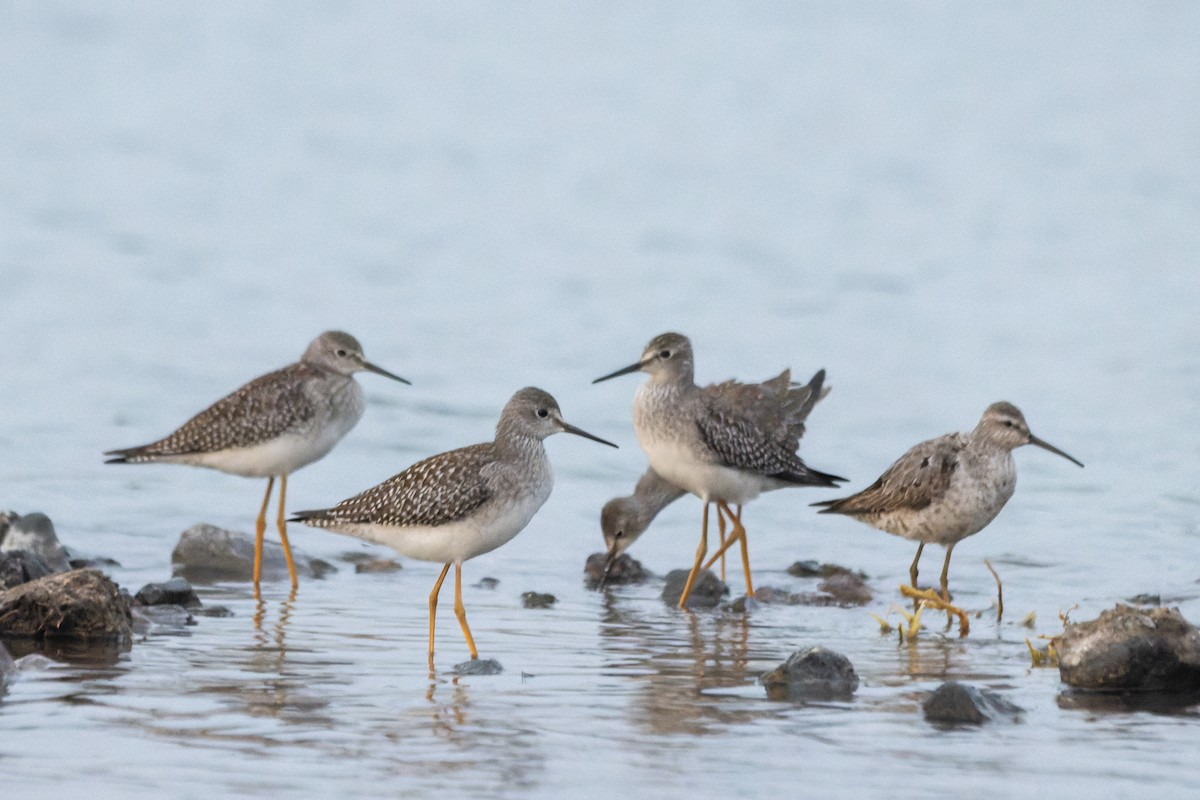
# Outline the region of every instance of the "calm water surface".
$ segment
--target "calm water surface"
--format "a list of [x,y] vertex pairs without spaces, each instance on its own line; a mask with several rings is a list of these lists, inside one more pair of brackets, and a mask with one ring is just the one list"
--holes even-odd
[[[567,436],[547,442],[559,478],[553,497],[521,537],[466,566],[466,604],[481,652],[505,665],[499,677],[454,678],[467,649],[444,606],[435,675],[425,668],[426,598],[438,566],[408,562],[398,574],[359,575],[339,557],[372,549],[331,534],[297,528],[293,544],[341,566],[328,580],[303,582],[295,599],[273,584],[257,604],[244,584],[202,588],[204,599],[234,611],[174,634],[152,632],[124,653],[26,657],[0,704],[0,767],[6,784],[66,797],[350,796],[536,797],[851,794],[862,796],[1188,796],[1197,786],[1198,712],[1078,707],[1062,697],[1057,670],[1031,669],[1024,639],[1060,631],[1059,612],[1086,620],[1124,597],[1153,592],[1199,622],[1200,284],[1200,58],[1200,8],[1192,4],[757,4],[733,7],[334,3],[174,6],[71,2],[0,7],[0,186],[0,507],[49,513],[68,546],[119,560],[111,575],[130,590],[167,576],[177,535],[198,520],[249,531],[263,484],[185,467],[105,468],[100,451],[154,439],[244,380],[295,359],[318,331],[340,326],[360,337],[370,359],[414,381],[408,388],[364,374],[368,413],[338,449],[288,482],[291,508],[329,505],[434,452],[488,438],[504,400],[529,383],[555,393],[569,421],[621,444],[618,452]],[[601,595],[583,588],[582,563],[599,546],[598,507],[630,489],[645,464],[629,423],[636,376],[591,387],[591,379],[633,361],[651,335],[675,328],[694,338],[700,382],[827,369],[834,393],[814,413],[802,454],[861,489],[913,442],[972,425],[990,401],[1017,402],[1036,433],[1086,462],[1084,471],[1033,447],[1018,452],[1020,489],[995,524],[957,549],[951,577],[959,601],[982,612],[995,600],[987,558],[1005,579],[1006,619],[979,618],[966,641],[930,629],[909,646],[881,634],[871,615],[890,616],[913,553],[911,544],[807,508],[819,491],[773,492],[746,509],[756,582],[800,592],[815,586],[784,571],[796,559],[818,559],[866,571],[877,599],[859,609],[762,606],[748,614],[682,614],[660,603],[658,582]],[[852,701],[803,704],[767,701],[756,676],[811,643],[847,654],[863,680]],[[947,677],[994,689],[1025,710],[1018,721],[947,732],[922,721],[920,701]],[[666,510],[632,553],[660,575],[687,562],[698,533],[700,503],[688,497]],[[525,590],[555,593],[552,610],[522,609]],[[931,547],[922,572],[935,575],[942,551]]]

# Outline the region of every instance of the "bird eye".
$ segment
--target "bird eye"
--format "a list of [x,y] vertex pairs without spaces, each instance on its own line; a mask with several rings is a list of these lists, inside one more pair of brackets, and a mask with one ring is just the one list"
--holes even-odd
[[1014,427],[1015,423],[1011,420],[1004,420],[1003,424],[1008,427]]
[[669,359],[672,354],[669,349],[665,349],[659,352],[659,356],[663,359]]
[[539,418],[544,418],[548,417],[549,413],[546,408],[540,408],[535,412]]
[[337,356],[343,358],[349,355],[345,349],[339,349],[335,351]]

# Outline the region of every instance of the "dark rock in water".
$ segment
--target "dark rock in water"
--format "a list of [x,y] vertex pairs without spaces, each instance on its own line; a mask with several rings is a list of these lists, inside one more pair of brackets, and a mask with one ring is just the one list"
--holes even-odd
[[586,587],[590,589],[600,589],[602,579],[605,587],[612,586],[642,583],[651,577],[651,573],[643,567],[641,563],[631,557],[627,553],[623,553],[615,559],[606,579],[604,579],[604,567],[607,560],[607,553],[593,553],[586,559],[584,571]]
[[923,702],[924,717],[930,722],[949,725],[962,724],[978,724],[1000,717],[1016,718],[1023,710],[992,691],[953,681],[946,681]]
[[158,605],[132,606],[132,627],[135,634],[142,636],[150,634],[183,633],[197,623],[189,610],[180,605],[168,604],[156,604]]
[[454,673],[459,676],[483,676],[500,674],[503,670],[502,665],[497,661],[493,659],[474,659],[454,665]]
[[0,552],[24,551],[40,557],[53,572],[64,572],[71,568],[66,550],[59,541],[52,522],[44,513],[36,512],[25,515],[14,515],[9,517],[8,528],[0,545]]
[[1144,593],[1128,598],[1128,602],[1135,605],[1146,606],[1160,606],[1162,603],[1161,595]]
[[553,594],[528,591],[521,595],[524,607],[528,609],[533,609],[550,608],[557,602],[557,598]]
[[493,577],[483,577],[475,584],[476,588],[491,590],[496,589],[499,584],[499,580]]
[[87,569],[47,576],[21,585],[0,593],[0,636],[27,637],[41,640],[64,638],[91,639],[105,638],[128,639],[131,635],[131,614],[128,596],[122,594],[115,583],[98,571]]
[[[687,601],[688,608],[715,608],[729,592],[728,587],[709,570],[705,570],[697,577]],[[669,605],[677,606],[682,595],[690,570],[679,569],[670,571],[666,576],[664,586],[660,598]]]
[[[254,555],[254,537],[248,534],[223,529],[207,524],[198,524],[183,532],[172,554],[173,572],[195,584],[202,584],[223,581],[247,581],[252,579]],[[278,580],[289,578],[282,545],[269,539],[264,542],[262,576],[263,580]],[[293,546],[292,550],[298,574],[313,578],[321,578],[337,569],[332,564],[306,555]]]
[[1059,655],[1060,678],[1074,689],[1108,691],[1151,691],[1184,692],[1200,689],[1200,631],[1186,620],[1176,608],[1136,608],[1119,603],[1114,609],[1106,610],[1095,620],[1069,624],[1055,645]]
[[834,576],[846,574],[853,575],[865,580],[866,574],[860,571],[854,571],[842,566],[834,564],[822,564],[814,560],[797,561],[787,568],[787,573],[795,577],[810,578],[829,578]]
[[93,568],[100,569],[118,568],[121,566],[119,562],[112,558],[101,556],[81,556],[69,551],[69,564],[71,569]]
[[42,558],[32,553],[25,551],[15,550],[0,553],[0,591],[14,587],[22,584],[55,573]]
[[859,680],[851,663],[845,656],[818,646],[802,651],[796,651],[780,666],[760,677],[760,682],[766,689],[768,697],[774,700],[849,699],[859,686]]
[[184,578],[177,577],[162,583],[153,583],[145,585],[135,596],[135,600],[144,606],[174,605],[189,608],[196,608],[203,605],[190,584]]
[[234,616],[234,612],[226,606],[216,605],[207,605],[197,608],[187,609],[192,615],[214,618],[226,618]]
[[832,574],[820,583],[817,588],[831,597],[836,605],[843,607],[851,607],[864,605],[872,601],[872,593],[861,576],[852,572],[846,571]]
[[758,594],[756,591],[755,596],[743,595],[735,599],[722,608],[725,610],[735,614],[742,614],[751,613],[759,607],[760,603],[757,598]]
[[398,560],[387,558],[373,558],[360,561],[355,564],[355,572],[362,574],[373,574],[390,573],[398,571],[402,569],[402,565]]

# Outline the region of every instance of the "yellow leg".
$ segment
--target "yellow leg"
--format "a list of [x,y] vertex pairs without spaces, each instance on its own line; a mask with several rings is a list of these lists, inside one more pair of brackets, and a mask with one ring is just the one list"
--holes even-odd
[[707,551],[707,528],[709,512],[708,511],[709,505],[706,501],[704,505],[702,521],[702,535],[693,566],[680,597],[678,608],[687,609],[687,600],[692,590],[693,585],[701,570],[703,561]]
[[429,641],[428,648],[429,666],[432,671],[433,666],[435,631],[435,624],[437,605],[440,589],[449,571],[451,564],[447,563],[443,568],[437,579],[429,597]]
[[462,581],[461,577],[462,567],[461,562],[455,562],[455,602],[454,609],[468,646],[472,660],[478,659],[478,653],[466,619],[465,608],[462,601]]
[[956,542],[951,542],[947,547],[943,568],[940,577],[941,596],[945,602],[950,603],[950,595],[948,589],[948,569],[952,552]]
[[734,519],[735,527],[735,534],[740,537],[740,546],[748,596],[753,598],[754,594],[748,552],[748,542],[745,529],[741,521],[742,506],[738,505]]
[[252,577],[256,590],[261,578],[262,556],[266,523],[266,514],[275,479],[272,475],[269,480],[259,516],[256,521],[256,534]]
[[918,571],[918,564],[924,548],[924,542],[920,542],[913,561],[910,567],[910,584],[912,588],[917,589]]
[[298,578],[286,530],[285,509],[285,500],[287,480],[287,474],[280,475],[280,490],[277,525],[293,589],[298,586]]
[[719,536],[719,542],[720,546],[717,552],[703,568],[707,569],[715,559],[720,558],[720,577],[722,582],[726,582],[726,565],[725,550],[727,549],[726,538],[726,519],[718,504],[717,513]]

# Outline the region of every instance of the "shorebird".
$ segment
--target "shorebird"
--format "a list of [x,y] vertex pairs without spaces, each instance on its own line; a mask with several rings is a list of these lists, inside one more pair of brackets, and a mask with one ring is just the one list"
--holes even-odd
[[279,506],[277,524],[293,587],[299,583],[286,531],[285,500],[288,475],[324,456],[360,420],[364,409],[363,392],[352,374],[366,370],[409,385],[408,381],[365,360],[360,343],[351,335],[338,331],[326,331],[309,344],[300,361],[256,378],[202,411],[166,437],[143,446],[109,451],[107,463],[176,463],[207,467],[234,475],[269,478],[267,488],[257,520],[253,580],[256,586],[260,581],[267,508],[276,477],[280,480]]
[[740,541],[748,595],[753,595],[745,531],[739,508],[765,490],[808,485],[836,487],[844,478],[810,469],[796,454],[803,418],[794,419],[820,397],[823,370],[804,389],[791,390],[789,371],[763,384],[744,384],[732,381],[701,388],[694,383],[693,347],[686,336],[667,332],[650,340],[639,361],[593,381],[598,382],[642,370],[649,376],[636,393],[632,411],[636,436],[652,467],[665,481],[698,496],[704,503],[701,538],[693,566],[678,605],[683,609],[707,553],[708,506],[712,502],[733,523],[733,531],[725,546]]
[[479,657],[464,611],[461,577],[463,561],[499,548],[523,530],[550,495],[554,477],[542,442],[546,437],[563,431],[611,446],[617,446],[565,422],[555,398],[540,389],[528,387],[516,392],[502,410],[493,441],[460,448],[424,459],[382,483],[327,509],[297,512],[290,520],[387,545],[409,558],[444,563],[429,597],[429,665],[433,666],[435,622],[438,594],[452,564],[455,568],[455,612],[473,660]]
[[949,604],[948,569],[953,549],[959,541],[984,529],[997,515],[1015,491],[1016,471],[1012,450],[1031,443],[1084,467],[1080,461],[1032,434],[1021,411],[1009,402],[997,402],[989,406],[972,432],[947,434],[915,445],[885,471],[871,487],[849,497],[811,504],[822,508],[821,513],[845,514],[886,532],[920,542],[909,571],[912,589],[917,589],[918,563],[926,543],[942,544],[947,551],[940,578],[941,599]]
[[[744,384],[732,381],[707,386],[703,391],[716,395],[737,409],[738,413],[751,416],[760,427],[775,430],[786,428],[790,448],[795,451],[805,430],[805,421],[816,403],[829,394],[830,387],[823,385],[825,375],[823,370],[819,371],[804,385],[790,381],[790,370],[784,370],[779,376],[759,384]],[[660,511],[687,492],[662,478],[652,467],[648,467],[637,483],[633,494],[609,500],[601,510],[601,527],[606,549],[605,576],[616,561],[645,531]],[[722,559],[722,580],[724,580],[724,552],[733,543],[725,538],[726,518],[718,508],[720,547],[701,568],[708,569],[718,558]],[[748,565],[743,564],[744,570],[748,572]],[[740,518],[740,507],[735,510]]]

